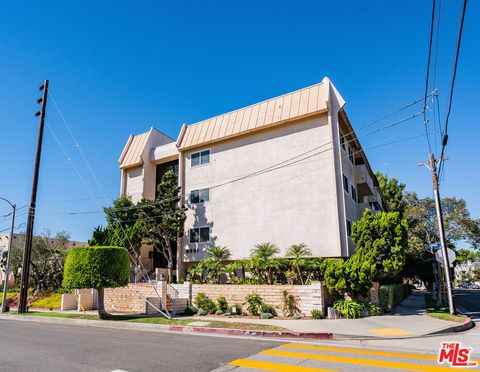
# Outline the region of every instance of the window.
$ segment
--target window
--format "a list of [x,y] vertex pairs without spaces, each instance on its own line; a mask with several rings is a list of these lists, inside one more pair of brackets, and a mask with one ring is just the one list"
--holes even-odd
[[208,201],[209,201],[209,188],[203,188],[205,189],[193,190],[190,193],[190,202],[193,204],[202,203]]
[[354,202],[357,202],[357,191],[353,184],[351,184],[351,195]]
[[190,235],[189,242],[192,243],[197,243],[208,242],[210,239],[210,228],[208,227],[202,227],[198,228],[193,228],[189,230],[189,237]]
[[340,142],[341,146],[345,151],[345,138],[341,132],[340,133]]
[[348,156],[352,164],[354,164],[354,157],[353,152],[350,146],[348,148]]
[[350,220],[346,219],[347,232],[347,236],[349,236],[350,238],[352,231],[352,224]]
[[348,179],[343,173],[343,186],[346,193],[349,193],[349,184]]
[[192,167],[210,163],[210,150],[205,150],[200,152],[194,153],[191,154],[191,165]]

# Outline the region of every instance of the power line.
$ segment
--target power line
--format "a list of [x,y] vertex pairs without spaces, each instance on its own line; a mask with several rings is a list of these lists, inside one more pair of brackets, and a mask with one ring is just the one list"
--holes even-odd
[[442,139],[442,148],[441,152],[439,169],[438,174],[441,174],[442,169],[444,161],[443,162],[445,148],[447,144],[448,140],[448,127],[452,104],[453,98],[454,87],[456,79],[457,70],[463,30],[464,23],[467,4],[467,0],[464,0],[462,11],[456,51],[455,60],[453,70],[453,74],[450,89],[448,101],[448,107],[446,116],[444,129]]

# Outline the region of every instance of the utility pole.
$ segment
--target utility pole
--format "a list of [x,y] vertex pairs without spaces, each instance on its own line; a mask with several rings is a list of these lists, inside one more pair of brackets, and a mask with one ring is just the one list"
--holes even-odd
[[38,132],[37,146],[34,170],[34,174],[31,194],[31,198],[26,229],[25,244],[22,267],[20,295],[18,309],[18,313],[23,313],[27,312],[27,300],[29,276],[30,261],[33,238],[33,233],[35,213],[38,181],[41,156],[42,149],[44,125],[48,91],[48,85],[49,81],[45,80],[43,85],[40,87],[40,91],[43,91],[43,97],[36,101],[41,104],[41,110],[35,114],[40,117],[40,122]]
[[12,221],[9,240],[7,256],[7,260],[5,269],[2,300],[1,313],[6,312],[7,306],[7,302],[8,280],[10,272],[10,261],[12,244],[14,231],[14,227],[16,210],[16,204],[11,204],[6,198],[0,198],[10,204],[13,209],[12,214]]
[[[440,196],[438,182],[438,178],[436,170],[436,161],[445,161],[449,158],[443,158],[439,160],[436,160],[433,153],[430,153],[429,161],[420,163],[417,165],[425,165],[431,171],[435,203],[437,219],[439,231],[440,241],[443,259],[443,264],[445,271],[445,277],[449,310],[450,314],[455,314],[455,309],[453,300],[452,287],[450,275],[450,266],[448,254],[446,245],[445,240],[443,219]],[[441,273],[440,275],[440,281],[441,279]]]

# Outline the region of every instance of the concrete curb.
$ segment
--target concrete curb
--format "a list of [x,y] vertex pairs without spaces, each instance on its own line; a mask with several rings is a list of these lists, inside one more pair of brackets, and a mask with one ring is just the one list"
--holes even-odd
[[333,339],[333,333],[323,332],[316,333],[310,332],[279,331],[259,331],[236,329],[213,328],[203,327],[181,326],[174,325],[169,327],[172,332],[191,333],[204,333],[223,335],[258,337],[273,338],[289,338],[312,339]]
[[84,326],[101,328],[120,329],[160,332],[172,332],[190,334],[204,334],[230,336],[259,337],[262,338],[283,338],[306,339],[318,339],[329,340],[333,339],[333,334],[325,332],[318,333],[306,332],[282,331],[260,331],[237,329],[214,328],[174,325],[168,325],[141,323],[131,323],[122,321],[100,320],[91,320],[34,316],[10,315],[0,315],[0,320],[12,320],[28,322],[35,322],[52,324]]
[[475,323],[473,321],[470,317],[466,316],[466,318],[462,324],[445,328],[445,329],[435,332],[428,334],[431,335],[439,335],[449,333],[454,333],[463,332],[475,327]]

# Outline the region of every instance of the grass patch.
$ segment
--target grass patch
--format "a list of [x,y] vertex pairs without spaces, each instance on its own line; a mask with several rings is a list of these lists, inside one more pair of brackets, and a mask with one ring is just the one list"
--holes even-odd
[[[181,325],[186,326],[195,321],[191,319],[183,319],[179,318],[173,319],[168,319],[161,317],[152,317],[122,315],[113,315],[108,320],[113,321],[154,324],[163,325]],[[286,331],[286,328],[271,325],[247,323],[218,321],[212,321],[204,327],[209,328],[238,329],[261,331]],[[32,311],[20,315],[25,316],[30,316],[51,317],[73,319],[98,320],[100,319],[97,315],[91,314],[73,313],[51,312]],[[16,312],[10,312],[10,314],[16,314]]]
[[427,293],[425,296],[425,302],[427,313],[431,317],[442,320],[458,322],[463,322],[465,319],[465,317],[460,315],[451,315],[449,312],[449,307],[444,305],[440,306],[436,306],[436,301],[431,298]]
[[37,300],[30,304],[30,307],[35,308],[59,309],[60,309],[61,305],[61,301],[62,295],[58,293],[53,293],[49,295],[38,300]]

